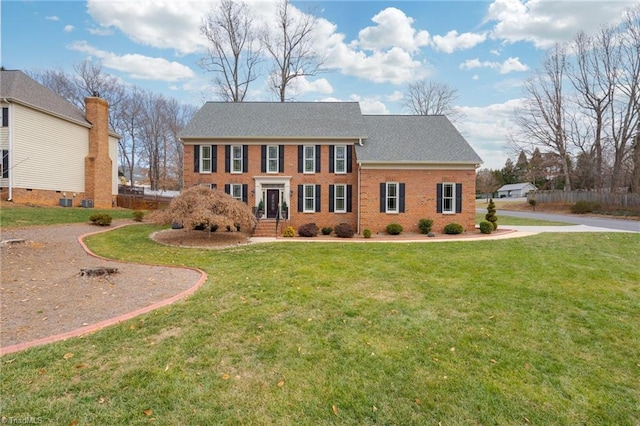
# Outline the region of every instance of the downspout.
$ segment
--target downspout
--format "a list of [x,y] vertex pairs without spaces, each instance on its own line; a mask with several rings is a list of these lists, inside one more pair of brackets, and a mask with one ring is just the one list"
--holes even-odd
[[13,193],[13,165],[15,161],[14,157],[13,146],[13,128],[12,124],[14,115],[11,106],[11,104],[5,97],[2,102],[8,104],[9,111],[8,136],[9,147],[8,151],[9,159],[8,182],[8,201],[12,201]]
[[357,183],[358,203],[357,224],[357,232],[358,236],[360,234],[361,220],[361,165],[362,164],[358,163],[358,176]]

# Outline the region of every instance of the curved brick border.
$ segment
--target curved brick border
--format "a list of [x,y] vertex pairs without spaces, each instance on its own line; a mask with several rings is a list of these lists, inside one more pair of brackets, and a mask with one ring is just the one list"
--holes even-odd
[[99,231],[83,234],[77,238],[78,242],[86,253],[93,257],[110,262],[121,263],[125,263],[172,268],[190,269],[200,273],[200,277],[196,283],[191,287],[169,298],[130,312],[83,327],[63,333],[38,339],[33,341],[18,344],[2,348],[0,348],[0,356],[21,351],[32,347],[51,343],[88,334],[109,326],[114,325],[159,308],[173,303],[186,297],[192,294],[205,283],[208,276],[205,272],[197,268],[167,265],[149,264],[143,264],[134,262],[118,261],[106,258],[93,253],[85,244],[84,239],[89,236],[114,230],[124,226],[129,226],[134,224],[124,224],[116,227]]

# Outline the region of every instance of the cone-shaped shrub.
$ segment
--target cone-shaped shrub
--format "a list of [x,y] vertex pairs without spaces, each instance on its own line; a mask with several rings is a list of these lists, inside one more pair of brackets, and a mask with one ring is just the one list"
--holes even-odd
[[497,225],[498,218],[496,215],[496,208],[492,198],[491,198],[487,209],[488,213],[485,215],[485,219],[490,222],[493,226],[493,227],[495,231],[498,227],[498,223]]

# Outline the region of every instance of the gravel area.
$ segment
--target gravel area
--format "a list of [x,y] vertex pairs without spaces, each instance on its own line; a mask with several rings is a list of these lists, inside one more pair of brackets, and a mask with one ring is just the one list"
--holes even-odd
[[[70,331],[143,308],[166,299],[192,287],[200,278],[199,272],[190,269],[142,265],[102,260],[87,254],[77,240],[80,235],[102,230],[91,224],[68,224],[63,225],[2,229],[0,236],[1,243],[0,308],[0,347],[6,347]],[[90,277],[81,275],[81,269],[100,267],[118,268],[117,273],[101,276]]]

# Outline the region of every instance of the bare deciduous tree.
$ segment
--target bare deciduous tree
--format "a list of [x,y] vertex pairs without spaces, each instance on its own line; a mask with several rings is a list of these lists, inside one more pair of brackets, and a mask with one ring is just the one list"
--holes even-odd
[[235,102],[242,102],[245,98],[250,83],[258,77],[256,67],[260,59],[260,49],[254,30],[248,7],[245,3],[232,0],[223,0],[216,8],[212,9],[200,25],[200,31],[208,40],[210,44],[206,56],[201,59],[200,64],[205,70],[214,73],[213,80],[219,95],[224,101]]
[[525,81],[524,86],[527,97],[523,106],[515,114],[517,129],[514,139],[520,146],[529,145],[544,147],[557,156],[563,174],[565,189],[571,191],[570,153],[567,142],[567,128],[565,107],[566,97],[564,90],[563,82],[566,69],[566,52],[563,46],[557,44],[546,56],[542,65],[542,70],[538,70],[534,75]]
[[407,90],[404,96],[405,100],[403,106],[412,113],[418,115],[446,115],[453,121],[460,118],[460,114],[454,109],[454,103],[457,99],[457,89],[453,88],[445,83],[421,80],[408,85]]
[[315,24],[315,19],[312,14],[298,13],[290,9],[290,0],[283,0],[278,4],[277,15],[277,35],[268,27],[263,28],[260,34],[260,40],[273,59],[273,68],[269,77],[270,89],[276,92],[280,102],[285,102],[287,98],[287,89],[296,78],[314,76],[321,72],[324,60],[314,48],[312,37]]

